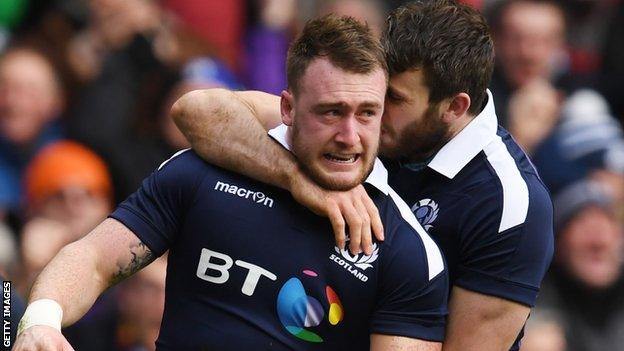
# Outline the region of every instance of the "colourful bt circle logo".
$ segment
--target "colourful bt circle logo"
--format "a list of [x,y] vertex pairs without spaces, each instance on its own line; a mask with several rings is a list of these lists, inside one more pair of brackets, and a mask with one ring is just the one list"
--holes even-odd
[[[281,288],[277,300],[277,310],[279,319],[286,329],[293,335],[305,341],[319,343],[324,340],[319,335],[305,328],[315,327],[321,323],[325,316],[325,312],[321,303],[313,297],[307,295],[301,281],[297,278],[293,277],[288,280]],[[330,286],[326,286],[325,292],[327,300],[329,304],[329,309],[327,316],[329,323],[334,326],[341,322],[344,317],[343,307],[338,296]],[[311,277],[318,277],[317,273],[310,270],[303,270],[304,274]]]

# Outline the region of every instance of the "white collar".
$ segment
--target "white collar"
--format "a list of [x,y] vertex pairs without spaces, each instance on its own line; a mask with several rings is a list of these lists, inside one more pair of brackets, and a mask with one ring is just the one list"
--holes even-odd
[[439,150],[433,159],[428,165],[432,169],[452,180],[464,167],[496,137],[498,122],[495,111],[492,93],[488,88],[487,93],[488,100],[484,109],[462,130],[453,138]]
[[[380,160],[376,157],[373,169],[365,181],[367,183],[372,185],[386,195],[388,195],[390,188],[388,184],[388,172]],[[291,148],[287,138],[288,125],[280,124],[280,125],[270,130],[268,134],[285,148],[291,152]]]

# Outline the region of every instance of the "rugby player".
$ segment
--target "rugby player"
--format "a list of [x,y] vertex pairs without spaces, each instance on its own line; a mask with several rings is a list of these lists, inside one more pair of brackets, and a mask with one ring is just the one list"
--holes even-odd
[[[547,191],[530,161],[506,130],[498,126],[492,95],[487,89],[492,74],[494,57],[492,40],[484,19],[476,10],[449,0],[416,1],[397,9],[389,16],[382,39],[389,65],[390,79],[382,125],[380,152],[389,170],[390,183],[405,200],[442,250],[449,266],[451,286],[447,335],[444,344],[444,350],[518,350],[524,322],[536,300],[540,285],[553,253],[552,205]],[[283,150],[276,146],[263,134],[279,122],[279,98],[257,92],[230,92],[221,90],[192,92],[177,102],[172,111],[178,125],[201,156],[219,165],[285,188],[299,201],[332,221],[338,243],[344,242],[346,222],[351,236],[351,250],[357,252],[361,243],[365,252],[370,252],[370,232],[379,233],[379,223],[362,187],[346,192],[329,192],[313,184]],[[340,105],[335,113],[341,113]]]
[[45,268],[32,289],[30,303],[22,320],[15,351],[70,349],[59,328],[75,322],[87,311],[97,296],[107,287],[137,271],[168,250],[165,310],[157,345],[158,350],[318,350],[373,349],[440,350],[445,326],[448,277],[442,254],[407,207],[387,184],[387,172],[376,156],[388,76],[383,49],[367,28],[353,19],[331,15],[310,22],[290,50],[288,59],[290,86],[281,103],[283,125],[271,130],[270,135],[293,154],[308,176],[322,186],[339,191],[349,189],[363,182],[382,218],[386,236],[369,255],[353,255],[333,244],[331,224],[297,203],[287,191],[208,164],[190,150],[180,152],[161,165],[110,217],[83,239],[68,246]]

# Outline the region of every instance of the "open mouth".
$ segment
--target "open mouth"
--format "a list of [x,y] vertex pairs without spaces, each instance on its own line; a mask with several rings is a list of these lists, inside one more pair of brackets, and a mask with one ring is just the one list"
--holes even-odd
[[327,153],[323,155],[327,160],[338,163],[347,164],[353,163],[357,161],[360,155],[358,154],[343,154]]

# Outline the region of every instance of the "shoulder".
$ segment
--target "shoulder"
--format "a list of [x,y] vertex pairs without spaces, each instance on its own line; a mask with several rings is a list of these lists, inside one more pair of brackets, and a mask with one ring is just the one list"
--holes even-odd
[[500,128],[496,137],[483,149],[483,160],[486,164],[491,175],[490,179],[479,183],[471,193],[472,206],[477,212],[488,213],[497,217],[497,231],[502,232],[528,222],[531,216],[536,214],[535,208],[552,214],[552,206],[549,194],[529,158],[504,129]]
[[197,184],[208,177],[216,178],[221,175],[232,173],[209,163],[204,160],[192,149],[184,149],[173,154],[170,158],[166,160],[155,170],[153,174],[160,182],[171,183],[171,185],[179,185],[191,183]]
[[180,150],[175,153],[169,158],[161,163],[157,169],[157,171],[162,171],[168,168],[172,168],[181,169],[186,168],[193,169],[199,169],[208,168],[209,164],[203,160],[196,154],[194,150],[189,148]]
[[[445,271],[445,264],[441,251],[437,245],[417,220],[415,216],[409,207],[393,189],[389,187],[389,192],[385,199],[385,205],[381,212],[386,230],[386,244],[389,251],[396,255],[402,255],[409,256],[411,260],[420,257],[426,265],[427,272],[429,281]],[[416,254],[421,252],[421,256]]]

